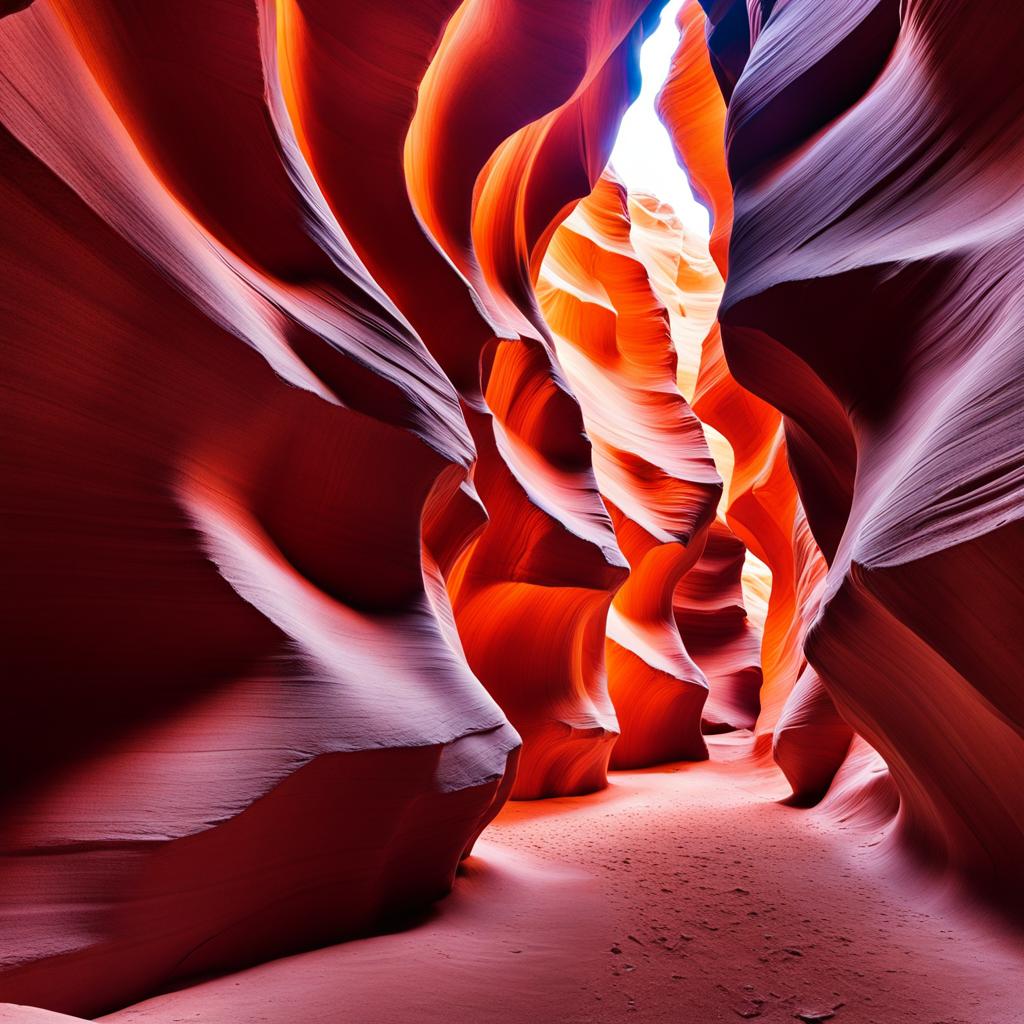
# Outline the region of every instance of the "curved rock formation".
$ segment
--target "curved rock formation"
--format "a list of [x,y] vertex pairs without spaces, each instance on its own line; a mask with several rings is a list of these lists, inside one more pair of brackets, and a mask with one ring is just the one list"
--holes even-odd
[[12,332],[3,349],[10,527],[5,529],[8,714],[0,876],[6,901],[3,997],[92,1013],[140,995],[173,977],[221,968],[352,933],[445,893],[460,858],[507,795],[519,739],[465,664],[421,537],[433,511],[464,490],[475,451],[453,388],[405,319],[367,273],[304,170],[265,62],[269,43],[255,9],[223,6],[200,26],[173,4],[138,8],[100,3],[36,5],[0,23],[4,249],[18,254],[3,282]]
[[[448,579],[469,662],[524,737],[524,752],[514,792],[518,798],[584,792],[602,787],[618,727],[606,687],[603,640],[609,603],[627,572],[593,473],[590,448],[577,402],[557,365],[548,329],[536,303],[531,283],[552,230],[574,202],[591,190],[606,162],[619,117],[636,91],[635,54],[650,17],[639,19],[645,4],[603,1],[597,4],[568,4],[539,19],[534,4],[466,4],[450,24],[421,89],[405,152],[406,177],[419,218],[472,287],[498,338],[484,352],[483,384],[488,415],[466,412],[480,451],[475,478],[491,520]],[[488,99],[491,82],[500,82],[504,103],[498,111]],[[559,97],[553,109],[537,102],[540,95]]]
[[710,697],[703,711],[702,727],[705,734],[755,728],[760,708],[760,695],[763,679],[760,663],[761,631],[753,626],[749,618],[742,581],[747,550],[720,517],[716,518],[709,528],[704,550],[694,566],[680,581],[673,596],[674,620],[688,651],[707,677]]
[[[526,743],[518,796],[599,789],[618,729],[603,674],[606,608],[628,572],[595,480],[579,407],[562,375],[529,282],[556,223],[596,181],[636,81],[635,52],[652,16],[641,2],[576,3],[542,16],[531,3],[335,3],[301,0],[215,5],[198,20],[178,3],[42,0],[0,22],[3,207],[7,251],[18,253],[2,288],[12,336],[3,349],[12,530],[6,530],[11,734],[0,827],[10,955],[0,973],[0,997],[92,1014],[186,974],[215,970],[358,932],[445,893],[459,860],[510,792],[520,740],[505,714],[521,725]],[[503,103],[494,104],[480,82],[502,83]]]
[[1020,296],[1024,291],[1021,113],[1024,85],[1015,65],[1022,18],[1016,6],[896,0],[831,5],[829,17],[797,0],[777,6],[757,25],[749,55],[710,37],[718,68],[732,69],[727,138],[736,209],[722,319],[726,355],[738,381],[783,411],[789,457],[810,528],[829,565],[819,608],[807,640],[807,655],[844,718],[885,757],[900,793],[900,832],[932,860],[965,868],[973,881],[1015,890],[1023,844],[1024,711],[1016,683],[1024,657],[1020,624],[1024,449],[1019,414],[1022,361]]
[[[772,744],[798,799],[809,800],[821,795],[841,763],[852,734],[838,719],[828,695],[817,686],[814,700],[806,700],[811,675],[797,693],[793,690],[807,667],[801,644],[817,601],[826,565],[810,532],[789,466],[782,417],[773,407],[736,382],[724,357],[720,327],[713,323],[703,343],[692,399],[697,415],[726,438],[734,458],[725,496],[727,525],[772,573],[761,651],[763,682],[757,726],[759,751],[766,756]],[[732,188],[721,141],[725,133],[726,108],[721,86],[737,78],[735,37],[749,35],[744,4],[741,19],[724,4],[715,4],[709,22],[695,0],[683,4],[678,19],[681,37],[668,78],[658,98],[659,112],[672,134],[677,153],[693,187],[712,214],[711,252],[723,277],[729,272],[727,248],[733,220]],[[730,41],[715,50],[716,41]]]
[[[529,33],[546,32],[551,46],[565,35],[565,21],[538,19],[531,5],[478,1],[457,5],[369,3],[343,7],[332,3],[287,4],[278,12],[279,54],[288,108],[313,174],[357,251],[401,308],[456,388],[478,452],[470,486],[432,521],[447,553],[440,560],[468,662],[520,729],[525,745],[515,795],[536,796],[600,789],[617,728],[607,697],[598,643],[611,594],[625,577],[625,564],[597,490],[576,403],[553,365],[540,316],[534,324],[509,296],[517,282],[484,279],[471,237],[474,185],[496,147],[514,148],[543,122],[587,116],[593,126],[616,116],[630,88],[629,60],[643,26],[636,21],[642,5],[616,5],[614,24],[596,12],[587,32],[572,34],[575,57],[553,68]],[[532,173],[531,165],[515,160],[502,176],[503,189],[532,188],[542,226],[591,187],[587,176],[565,183]],[[607,108],[594,87],[614,69],[622,82]],[[491,104],[481,84],[501,80],[509,103]],[[536,646],[529,662],[517,663],[543,621],[547,647]],[[487,244],[519,259],[511,236]],[[606,159],[586,148],[574,160],[599,165]],[[602,133],[590,129],[587,143],[597,145]],[[445,167],[443,183],[434,181],[435,167]],[[488,508],[486,518],[476,506],[477,494]],[[357,50],[365,61],[346,59]]]
[[[606,160],[617,120],[635,87],[635,51],[649,20],[642,3],[568,4],[541,17],[533,4],[476,0],[460,5],[364,4],[354,11],[325,3],[288,6],[280,22],[290,109],[317,180],[366,264],[398,303],[458,390],[478,451],[472,480],[489,513],[484,527],[467,499],[441,513],[437,525],[453,548],[443,568],[468,662],[519,728],[525,744],[515,795],[536,796],[599,789],[618,727],[606,693],[600,643],[607,607],[627,568],[595,483],[578,407],[553,360],[546,328],[533,300],[530,269],[556,220],[592,186]],[[395,74],[394,40],[400,38],[403,75]],[[354,64],[343,56],[357,50],[367,58]],[[493,103],[489,94],[500,87],[502,103]],[[348,160],[353,146],[366,158]]]
[[629,578],[615,596],[608,617],[606,651],[609,689],[622,731],[612,755],[613,767],[634,767],[674,760],[707,757],[700,725],[708,681],[684,648],[672,611],[672,597],[681,578],[701,555],[722,487],[700,425],[676,386],[676,357],[667,314],[651,290],[645,269],[632,248],[625,188],[607,175],[555,232],[541,268],[537,298],[555,337],[558,359],[581,405],[585,426],[594,446],[594,472],[615,524],[617,538],[631,565]]
[[0,5],[0,230],[4,244],[2,380],[7,729],[0,800],[1,998],[92,1015],[172,983],[373,929],[444,894],[476,838],[507,798],[587,793],[605,786],[607,769],[705,755],[704,732],[755,728],[758,757],[774,752],[799,801],[880,823],[893,815],[914,846],[992,886],[1013,884],[1024,847],[1021,583],[1024,453],[1020,425],[1024,85],[1016,69],[1013,5],[931,0],[722,0],[681,9],[681,43],[659,103],[681,159],[715,219],[709,251],[651,197],[629,196],[604,170],[619,118],[637,89],[636,52],[658,11],[644,0],[253,0],[192,6],[171,0],[18,0]]
[[[759,712],[762,681],[760,646],[764,614],[755,626],[747,614],[759,603],[766,603],[772,580],[755,578],[746,546],[732,533],[721,508],[709,529],[705,548],[695,565],[680,581],[673,596],[674,618],[686,647],[709,680],[709,698],[703,713],[704,733],[754,727]],[[684,228],[671,209],[649,196],[630,196],[631,242],[646,271],[651,288],[668,310],[672,340],[678,357],[676,384],[685,398],[693,400],[703,363],[705,343],[717,338],[716,312],[725,283],[710,253],[708,239]],[[728,493],[731,489],[735,458],[730,442],[705,422],[701,428]]]

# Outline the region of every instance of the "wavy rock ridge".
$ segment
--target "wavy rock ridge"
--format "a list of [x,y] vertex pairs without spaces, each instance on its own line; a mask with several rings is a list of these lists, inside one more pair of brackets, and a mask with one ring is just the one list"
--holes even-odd
[[[733,465],[726,497],[726,517],[731,528],[772,573],[760,651],[764,681],[757,724],[757,748],[764,757],[771,753],[790,780],[797,802],[815,802],[826,792],[853,743],[853,731],[836,711],[830,695],[804,656],[803,640],[818,603],[827,566],[810,529],[790,468],[783,419],[777,410],[737,383],[726,360],[720,327],[715,321],[706,334],[693,384],[693,406],[706,424],[721,431],[731,449]],[[726,107],[720,62],[731,54],[730,46],[708,47],[707,41],[747,34],[746,12],[736,28],[737,12],[714,6],[710,23],[697,3],[684,3],[679,15],[680,42],[667,80],[658,98],[659,112],[672,134],[676,150],[694,188],[712,214],[710,251],[723,277],[728,274],[728,246],[733,220],[732,185],[722,144],[726,128]],[[679,244],[660,238],[654,248],[678,250]],[[682,290],[670,280],[662,284],[669,294]],[[726,28],[715,27],[721,18]]]
[[556,231],[542,266],[538,294],[545,316],[555,334],[558,359],[580,402],[587,432],[593,443],[596,480],[612,516],[619,544],[630,562],[630,576],[613,598],[606,633],[608,683],[622,732],[611,757],[614,767],[634,767],[706,755],[700,724],[708,687],[706,678],[687,653],[672,614],[672,596],[683,575],[701,556],[722,487],[700,426],[676,386],[676,357],[666,312],[649,287],[646,272],[632,249],[625,188],[607,176]]
[[605,168],[621,115],[637,89],[636,51],[658,12],[641,0],[352,0],[240,0],[190,11],[174,1],[39,0],[0,7],[0,229],[5,239],[3,381],[8,728],[0,809],[0,890],[8,951],[0,965],[0,998],[93,1016],[189,975],[229,968],[363,932],[445,894],[473,842],[507,798],[589,793],[606,785],[607,769],[706,756],[704,733],[752,727],[758,758],[776,757],[800,802],[895,822],[910,845],[986,886],[1013,890],[1024,845],[1021,798],[1021,430],[1021,83],[1013,73],[1016,8],[909,0],[685,3],[678,51],[659,103],[684,167],[714,216],[710,251],[652,197],[630,196]]
[[[606,618],[614,597],[629,644],[664,644],[687,711],[663,722],[648,709],[657,668],[612,638],[630,664],[612,686],[629,727],[622,764],[703,753],[699,718],[707,684],[684,650],[673,620],[673,584],[701,550],[720,487],[698,423],[674,388],[672,343],[638,261],[618,286],[625,322],[647,323],[635,341],[650,368],[621,385],[634,396],[627,423],[592,428],[600,463],[532,286],[556,226],[597,182],[636,81],[637,46],[656,13],[638,2],[571,3],[556,12],[525,2],[334,3],[288,0],[218,5],[198,20],[178,5],[42,0],[0,22],[4,229],[10,261],[3,291],[12,336],[3,349],[11,448],[4,480],[14,500],[7,542],[11,738],[0,828],[10,956],[0,974],[2,998],[93,1014],[182,976],[230,967],[358,932],[445,893],[460,859],[505,799],[600,789],[620,729],[605,675]],[[657,455],[657,431],[615,460],[615,432],[655,429],[641,389],[656,380],[673,412],[672,453]],[[666,462],[664,498],[646,492],[641,455]],[[597,247],[629,245],[622,193],[614,192],[623,219]]]
[[18,254],[7,270],[4,293],[15,329],[4,351],[12,450],[5,477],[14,503],[5,557],[10,680],[2,831],[6,948],[3,997],[90,1013],[131,999],[174,977],[216,969],[350,933],[448,890],[458,860],[507,795],[520,740],[466,664],[455,635],[429,538],[436,511],[467,489],[474,451],[456,392],[432,355],[356,254],[301,156],[277,75],[275,21],[246,6],[221,6],[200,26],[179,7],[41,3],[1,22],[5,251]]
[[[1017,892],[1024,812],[1019,780],[1024,763],[1024,719],[1019,686],[1024,437],[1019,424],[1022,294],[1020,136],[1024,90],[1012,56],[1022,21],[1015,5],[951,4],[925,0],[820,5],[793,0],[781,5],[710,4],[710,59],[729,105],[725,128],[735,211],[729,251],[729,277],[721,312],[724,351],[737,382],[781,410],[786,447],[809,530],[827,565],[804,644],[809,663],[783,712],[776,731],[776,753],[798,788],[821,791],[829,776],[809,778],[812,761],[840,763],[848,723],[884,757],[900,795],[898,832],[932,862],[962,868],[970,880],[1006,895]],[[683,45],[665,107],[670,117],[694,77]],[[698,175],[703,154],[682,139],[679,154]],[[706,180],[727,212],[719,166]],[[697,25],[702,15],[692,4],[683,21]]]

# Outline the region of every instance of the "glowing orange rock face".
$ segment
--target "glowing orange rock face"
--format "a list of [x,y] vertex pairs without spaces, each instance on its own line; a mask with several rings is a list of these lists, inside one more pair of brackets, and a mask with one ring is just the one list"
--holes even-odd
[[608,618],[606,652],[609,689],[622,733],[611,754],[613,767],[633,767],[707,755],[701,733],[701,712],[707,696],[707,681],[684,647],[673,616],[672,596],[681,578],[700,556],[722,487],[699,423],[676,387],[676,357],[666,312],[651,290],[646,271],[632,249],[625,189],[606,176],[554,234],[542,266],[536,294],[555,338],[559,361],[580,403],[591,442],[596,480],[611,512],[619,544],[630,563],[630,575],[613,600]]
[[[720,432],[730,444],[734,461],[726,492],[726,519],[737,536],[771,570],[771,586],[761,651],[764,684],[758,721],[759,749],[764,752],[806,663],[802,645],[825,571],[825,563],[810,531],[788,465],[783,420],[778,411],[738,384],[726,363],[719,326],[713,324],[705,340],[694,386],[693,407],[702,420]],[[727,248],[733,216],[732,187],[720,141],[724,135],[726,108],[705,42],[706,18],[697,2],[685,3],[678,16],[681,38],[668,79],[658,98],[659,111],[672,133],[674,144],[694,189],[712,210],[712,253],[724,277],[727,271]],[[803,705],[800,730],[789,715],[785,741],[775,744],[780,763],[800,797],[820,796],[841,762],[852,734],[837,717],[826,693],[819,691],[817,700]],[[818,710],[829,740],[815,738],[817,715]],[[826,760],[821,755],[826,748],[834,755]]]
[[[762,607],[756,626],[748,616],[748,605],[766,605],[771,574],[761,565],[761,578],[755,580],[746,549],[726,522],[722,506],[707,533],[707,544],[698,562],[682,577],[673,598],[675,620],[685,646],[709,680],[709,699],[703,710],[703,732],[719,732],[734,728],[753,728],[759,714],[762,677],[760,665]],[[710,255],[707,238],[683,227],[672,211],[649,196],[630,196],[631,242],[648,275],[649,286],[668,311],[672,338],[678,358],[676,381],[679,391],[691,401],[696,391],[705,346],[717,338],[716,315],[724,284],[719,268]],[[735,457],[729,441],[707,424],[701,426],[728,495],[733,476]]]
[[[520,731],[524,746],[514,790],[517,798],[587,792],[602,787],[619,726],[607,691],[604,658],[605,622],[612,597],[628,572],[599,489],[579,406],[556,360],[548,328],[536,305],[531,279],[558,218],[596,183],[635,81],[635,49],[643,31],[642,4],[568,5],[540,21],[532,4],[467,3],[450,23],[422,86],[404,152],[407,183],[418,217],[469,283],[491,334],[484,349],[481,384],[485,406],[463,392],[478,454],[473,481],[488,511],[488,523],[454,566],[447,583],[468,662]],[[508,102],[497,109],[488,98],[492,78]],[[550,61],[548,46],[557,48],[560,60]]]
[[769,19],[756,25],[751,49],[725,44],[726,3],[716,8],[719,68],[732,69],[727,131],[729,169],[736,185],[729,279],[721,313],[726,356],[738,380],[780,409],[807,524],[829,565],[805,644],[810,665],[780,723],[777,744],[783,764],[812,718],[834,733],[835,723],[823,700],[822,683],[844,718],[884,756],[900,793],[900,831],[932,860],[967,868],[972,879],[998,887],[1002,900],[1017,898],[1024,845],[1024,748],[1020,677],[1024,654],[1020,624],[1024,499],[1020,418],[1022,256],[1020,178],[1024,89],[1015,47],[1021,12],[1006,5],[881,0],[863,5],[779,3]]
[[710,733],[754,728],[760,711],[760,693],[763,681],[760,663],[761,631],[751,623],[742,583],[746,549],[719,516],[711,523],[703,552],[696,563],[681,580],[673,596],[673,611],[675,622],[686,648],[708,679],[709,699],[703,711],[703,732]]

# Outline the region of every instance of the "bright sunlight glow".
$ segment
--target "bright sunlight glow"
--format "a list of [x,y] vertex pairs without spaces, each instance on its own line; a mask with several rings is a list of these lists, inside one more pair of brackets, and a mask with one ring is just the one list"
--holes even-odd
[[624,116],[611,157],[611,166],[630,192],[648,192],[670,205],[685,227],[706,237],[709,231],[708,212],[694,198],[685,175],[677,162],[667,130],[659,119],[655,109],[655,98],[668,74],[671,58],[678,44],[679,34],[675,21],[683,0],[670,0],[661,14],[659,25],[642,47],[640,61],[642,84],[640,95]]

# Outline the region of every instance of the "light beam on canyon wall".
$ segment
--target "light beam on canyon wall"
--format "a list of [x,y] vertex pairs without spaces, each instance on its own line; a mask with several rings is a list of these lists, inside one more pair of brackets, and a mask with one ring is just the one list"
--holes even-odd
[[893,823],[891,840],[996,891],[1018,891],[1024,820],[1021,359],[1024,83],[1016,69],[1016,4],[866,0],[686,0],[678,14],[680,41],[657,103],[680,162],[711,219],[711,241],[656,197],[629,191],[606,166],[622,116],[639,89],[638,50],[660,13],[643,0],[245,0],[194,7],[177,1],[39,0],[0,6],[3,455],[6,744],[0,814],[0,884],[8,955],[0,965],[0,998],[91,1015],[186,978],[360,934],[443,896],[479,834],[507,799],[585,794],[606,786],[608,769],[706,757],[706,734],[751,729],[756,759],[778,761],[798,802]]

